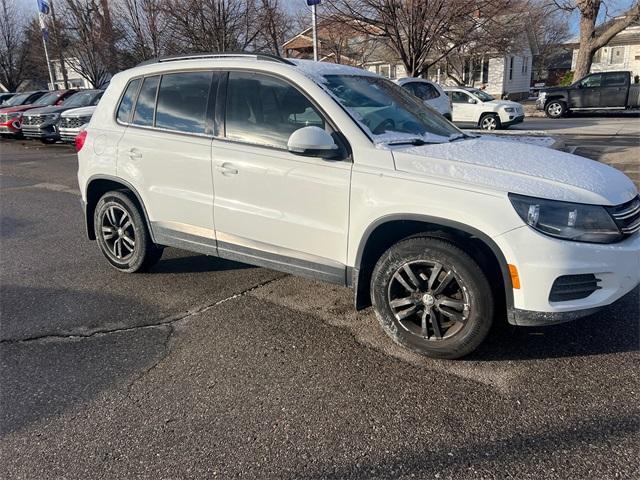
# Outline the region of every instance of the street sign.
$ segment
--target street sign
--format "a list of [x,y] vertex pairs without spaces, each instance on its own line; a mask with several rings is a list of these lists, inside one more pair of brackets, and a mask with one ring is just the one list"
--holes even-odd
[[313,6],[321,4],[321,0],[307,0],[307,5],[309,6]]

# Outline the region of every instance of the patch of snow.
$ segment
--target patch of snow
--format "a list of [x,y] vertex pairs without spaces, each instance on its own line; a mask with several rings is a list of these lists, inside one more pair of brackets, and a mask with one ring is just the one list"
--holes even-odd
[[477,138],[449,143],[394,149],[393,153],[399,170],[455,180],[461,182],[485,186],[497,190],[559,200],[577,201],[576,189],[593,193],[579,198],[599,199],[612,205],[624,203],[638,194],[632,181],[621,172],[604,164],[566,153],[521,142],[514,142],[498,139]]
[[523,136],[511,135],[507,138],[502,137],[498,135],[482,134],[481,137],[482,138],[500,141],[515,142],[520,142],[539,146],[544,147],[551,147],[556,141],[553,137],[543,136]]

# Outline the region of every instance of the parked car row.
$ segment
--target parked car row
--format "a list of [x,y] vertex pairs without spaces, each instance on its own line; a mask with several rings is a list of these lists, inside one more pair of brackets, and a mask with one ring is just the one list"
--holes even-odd
[[0,107],[0,134],[4,137],[38,139],[47,145],[59,141],[73,143],[82,126],[89,122],[95,108],[103,94],[103,90],[81,90],[69,89],[67,90],[22,92],[14,95]]
[[422,100],[428,106],[432,107],[446,118],[461,127],[489,130],[502,129],[524,121],[524,110],[521,104],[507,100],[498,100],[481,89],[466,87],[442,87],[438,84],[425,79],[413,78],[404,78],[397,81],[399,85]]

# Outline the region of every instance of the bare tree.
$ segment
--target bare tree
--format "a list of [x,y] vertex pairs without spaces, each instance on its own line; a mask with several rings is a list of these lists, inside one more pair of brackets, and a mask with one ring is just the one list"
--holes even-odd
[[563,45],[571,36],[567,12],[556,8],[543,0],[538,0],[533,2],[528,13],[528,23],[531,36],[538,53],[534,57],[534,63],[533,67],[534,75],[542,75],[544,79],[551,64],[558,56],[568,52],[567,47]]
[[165,10],[169,20],[169,29],[171,34],[180,45],[183,50],[194,52],[218,52],[244,50],[249,46],[254,44],[260,32],[257,10],[255,0],[167,0]]
[[333,13],[352,21],[368,32],[373,25],[380,31],[378,35],[385,38],[403,63],[409,76],[419,76],[426,72],[429,67],[437,63],[450,53],[476,39],[474,33],[482,31],[485,26],[512,4],[514,0],[328,0],[329,8]]
[[170,48],[170,36],[167,31],[168,24],[166,0],[121,0],[117,7],[116,11],[124,31],[124,40],[127,46],[125,54],[128,58],[127,63],[137,63],[152,58],[157,58],[167,53]]
[[16,0],[0,0],[0,82],[10,91],[15,91],[25,79],[28,50],[29,45],[25,38],[24,31],[25,30],[24,19],[21,15]]
[[258,31],[256,50],[262,50],[282,57],[282,46],[292,30],[293,24],[293,19],[284,8],[280,0],[259,0],[259,19],[260,25]]
[[67,55],[69,59],[69,67],[86,79],[96,88],[104,87],[114,70],[117,60],[110,57],[114,54],[110,42],[113,38],[113,29],[106,26],[105,17],[98,0],[65,0],[65,7],[63,13],[63,22],[68,36]]
[[640,1],[636,0],[627,10],[606,22],[597,28],[596,25],[599,14],[605,3],[601,0],[554,0],[557,6],[566,11],[578,11],[580,15],[580,36],[579,49],[573,78],[578,79],[582,78],[590,71],[594,55],[596,51],[606,45],[619,33],[630,25],[640,20]]

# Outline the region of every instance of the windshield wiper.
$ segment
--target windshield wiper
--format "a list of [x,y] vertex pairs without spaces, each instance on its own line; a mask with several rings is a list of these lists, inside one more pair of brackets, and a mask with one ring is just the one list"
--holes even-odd
[[453,142],[459,140],[463,140],[471,138],[475,138],[471,136],[463,133],[458,133],[460,134],[455,134],[449,137],[449,142]]
[[423,145],[437,143],[441,143],[439,142],[428,142],[423,139],[419,138],[412,138],[414,139],[399,140],[397,141],[385,142],[385,144],[390,146],[403,145],[421,146]]

